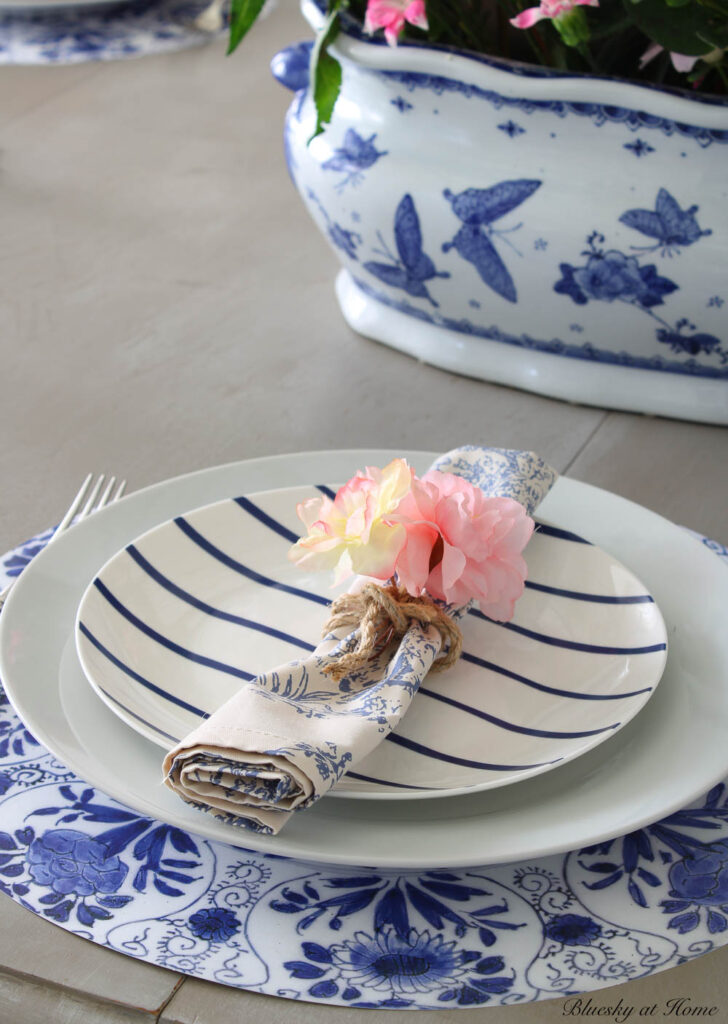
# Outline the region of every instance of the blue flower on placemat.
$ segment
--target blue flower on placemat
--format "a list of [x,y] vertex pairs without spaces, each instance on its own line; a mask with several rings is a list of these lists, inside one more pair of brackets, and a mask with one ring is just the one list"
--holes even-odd
[[[393,925],[386,925],[372,933],[361,930],[354,933],[354,937],[342,943],[326,947],[314,942],[304,942],[301,947],[306,960],[289,961],[283,964],[295,978],[316,981],[307,991],[317,998],[331,998],[341,992],[341,998],[357,1007],[407,1007],[419,993],[438,992],[438,1002],[457,1001],[460,1005],[483,1004],[494,994],[503,994],[511,989],[515,978],[504,974],[506,967],[503,956],[484,956],[478,950],[460,950],[456,941],[447,941],[443,935],[411,928],[405,935]],[[375,1002],[362,1000],[362,996],[380,992],[384,997]]]
[[392,926],[387,926],[379,933],[370,935],[362,931],[356,932],[353,939],[331,948],[332,961],[339,969],[342,978],[352,985],[358,985],[379,991],[386,990],[402,994],[430,991],[452,986],[468,969],[462,965],[462,959],[454,941],[446,942],[441,935],[431,936],[429,930],[419,933],[413,928],[406,937],[400,937]]
[[29,752],[28,748],[39,748],[38,742],[19,719],[13,715],[8,698],[0,688],[0,759],[5,758],[11,753],[19,757],[25,757]]
[[627,893],[634,904],[647,909],[649,890],[659,890],[665,883],[663,872],[669,863],[670,899],[660,902],[664,913],[677,914],[668,924],[682,934],[699,926],[699,908],[705,907],[708,914],[708,928],[711,933],[728,929],[728,919],[711,908],[717,907],[728,916],[728,839],[711,842],[709,836],[697,837],[692,833],[697,829],[712,832],[728,823],[728,802],[725,784],[720,783],[707,794],[702,806],[683,809],[648,827],[582,850],[579,865],[597,878],[584,884],[588,890],[602,890],[626,881]]
[[565,914],[553,918],[544,928],[547,937],[564,945],[589,945],[602,934],[602,927],[590,917],[574,914]]
[[71,829],[51,830],[33,841],[28,851],[29,872],[34,881],[43,886],[49,886],[56,894],[86,896],[96,893],[112,893],[118,891],[129,869],[116,855],[109,856],[105,845],[79,831]]
[[671,885],[670,900],[663,901],[662,906],[665,913],[678,913],[669,923],[670,927],[678,930],[681,934],[693,930],[699,923],[698,909],[702,906],[708,909],[708,929],[711,934],[722,932],[728,928],[728,839],[712,844],[703,852],[697,852],[673,864],[669,872],[669,881]]
[[[493,889],[470,885],[470,878],[444,871],[387,880],[378,875],[320,878],[315,885],[306,880],[302,886],[287,885],[269,905],[279,913],[301,915],[296,930],[301,933],[315,927],[318,920],[328,918],[328,928],[338,932],[347,917],[366,912],[367,925],[344,942],[332,945],[309,941],[301,944],[305,960],[286,961],[283,965],[295,978],[315,981],[307,992],[318,999],[330,999],[338,994],[355,1007],[401,1007],[411,1004],[418,993],[437,991],[437,1002],[455,1001],[460,1005],[477,1005],[489,1001],[493,995],[508,992],[514,984],[515,973],[506,973],[506,958],[488,953],[487,949],[498,943],[497,931],[517,931],[525,922],[508,920],[510,909],[507,901],[494,899]],[[373,1002],[365,1000],[373,993],[387,993],[386,998]],[[463,948],[462,939],[469,934],[473,948]]]
[[238,917],[229,909],[217,907],[211,907],[202,909],[191,915],[188,921],[188,927],[192,934],[201,939],[217,942],[224,942],[230,939],[241,927]]

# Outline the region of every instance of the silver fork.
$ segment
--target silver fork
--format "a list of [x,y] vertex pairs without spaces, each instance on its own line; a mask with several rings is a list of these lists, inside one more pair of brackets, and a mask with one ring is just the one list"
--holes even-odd
[[[103,473],[94,481],[94,473],[89,473],[68,509],[58,525],[48,543],[52,543],[58,536],[74,525],[122,497],[126,486],[126,481],[122,480],[117,487],[115,475],[107,479]],[[0,609],[1,609],[16,580],[13,580],[7,587],[0,592]]]

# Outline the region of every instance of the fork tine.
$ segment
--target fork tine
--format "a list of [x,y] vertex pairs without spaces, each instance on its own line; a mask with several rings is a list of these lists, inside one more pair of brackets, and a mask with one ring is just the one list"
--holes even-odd
[[[104,474],[100,475],[89,493],[89,487],[93,478],[93,473],[89,473],[68,509],[56,528],[48,543],[52,542],[72,525],[76,516],[81,520],[109,504],[121,499],[126,487],[126,480],[121,480],[112,498],[112,493],[117,479],[113,476],[109,479],[103,492],[99,497],[105,478]],[[15,581],[15,580],[12,580],[0,593],[0,611]],[[86,502],[81,512],[78,511],[84,501]]]
[[99,494],[105,478],[104,474],[101,474],[94,485],[90,493],[82,510],[79,514],[78,519],[84,519],[89,515]]
[[107,484],[96,505],[96,512],[106,506],[109,501],[111,493],[116,482],[115,476],[111,476],[109,479]]
[[85,497],[92,478],[93,474],[89,473],[67,511],[57,527],[54,536],[64,531],[72,521]]

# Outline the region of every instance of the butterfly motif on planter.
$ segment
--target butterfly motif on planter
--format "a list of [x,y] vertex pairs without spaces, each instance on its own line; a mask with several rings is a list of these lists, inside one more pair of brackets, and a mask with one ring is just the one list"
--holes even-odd
[[364,264],[365,269],[390,287],[400,288],[415,298],[426,298],[435,308],[439,305],[430,295],[425,282],[438,277],[445,278],[451,277],[449,273],[437,271],[431,258],[423,252],[420,221],[411,195],[405,194],[398,205],[394,221],[394,233],[398,256],[394,256],[386,245],[380,234],[378,236],[382,246],[382,253],[392,262],[388,263],[369,261]]
[[517,303],[517,291],[511,275],[496,249],[492,239],[496,236],[503,237],[506,233],[521,228],[521,223],[507,230],[493,228],[493,223],[519,206],[540,187],[542,181],[531,179],[520,179],[501,182],[486,189],[468,189],[458,194],[447,189],[442,193],[450,203],[462,226],[451,241],[443,244],[443,253],[453,248],[461,257],[474,265],[484,283],[509,302]]
[[348,184],[357,184],[363,179],[363,171],[368,169],[380,158],[387,155],[387,151],[378,151],[374,144],[376,133],[367,138],[363,138],[354,129],[350,128],[345,133],[343,145],[336,148],[333,155],[321,165],[323,170],[346,172],[345,176],[336,187],[339,192]]
[[662,188],[658,192],[654,211],[642,209],[627,210],[619,219],[621,223],[649,237],[657,240],[654,245],[643,247],[631,247],[643,251],[661,250],[661,256],[671,256],[683,246],[691,245],[701,237],[712,234],[712,230],[701,230],[695,216],[699,206],[693,205],[684,210],[666,189]]

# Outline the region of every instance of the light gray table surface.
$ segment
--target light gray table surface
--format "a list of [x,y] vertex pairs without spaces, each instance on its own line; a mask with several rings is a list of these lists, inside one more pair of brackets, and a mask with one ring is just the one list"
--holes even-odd
[[[310,222],[287,176],[282,153],[281,123],[290,96],[270,78],[267,66],[272,53],[307,34],[292,0],[285,0],[233,58],[225,59],[223,42],[175,55],[100,65],[0,69],[1,359],[0,547],[3,551],[56,521],[82,477],[91,469],[123,474],[134,489],[185,471],[253,456],[324,448],[367,447],[444,450],[466,441],[537,450],[562,472],[616,492],[723,542],[728,542],[728,435],[724,429],[576,406],[447,374],[352,334],[341,318],[332,290],[336,261]],[[102,949],[68,934],[3,898],[0,904],[0,1024],[155,1022],[165,1024],[354,1021],[363,1011],[287,1002],[200,982]],[[592,995],[592,1016],[622,1000],[640,1008],[680,995],[719,1009],[710,1019],[728,1021],[728,948],[682,967]],[[564,1018],[567,1006],[559,1000],[535,1005],[431,1013],[436,1021],[475,1020],[488,1024],[547,1024]],[[412,1019],[403,1011],[368,1011],[393,1023]]]

